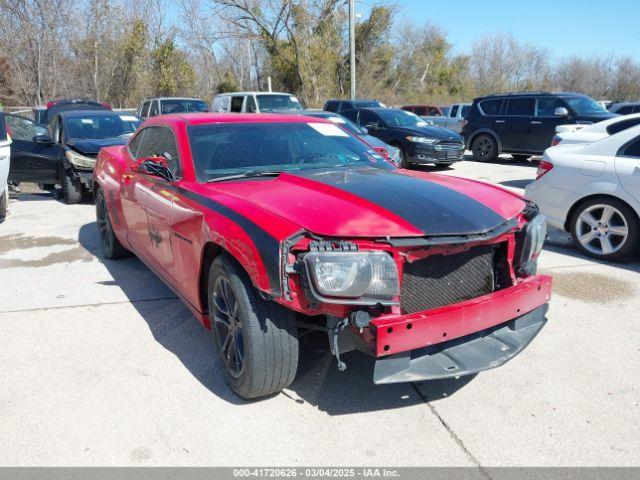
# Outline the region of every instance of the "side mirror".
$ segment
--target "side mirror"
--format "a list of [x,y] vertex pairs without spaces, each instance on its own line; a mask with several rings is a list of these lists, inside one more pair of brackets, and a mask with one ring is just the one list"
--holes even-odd
[[32,140],[34,143],[43,144],[52,144],[55,142],[54,141],[50,136],[46,135],[42,134],[44,135],[38,135],[34,136]]
[[140,173],[165,179],[170,182],[176,181],[176,179],[173,173],[167,164],[167,159],[160,156],[154,157],[143,157],[137,160],[134,170]]
[[567,117],[570,115],[569,114],[568,110],[564,107],[557,107],[554,111],[554,115],[557,116],[563,117]]
[[378,123],[368,123],[363,127],[367,129],[367,131],[376,131],[380,130],[380,127]]

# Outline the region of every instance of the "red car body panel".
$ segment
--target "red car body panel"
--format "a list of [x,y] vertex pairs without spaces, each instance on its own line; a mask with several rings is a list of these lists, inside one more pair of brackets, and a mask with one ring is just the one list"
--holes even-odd
[[[328,176],[317,177],[284,173],[277,177],[205,184],[196,181],[187,131],[189,125],[250,122],[275,123],[317,122],[332,123],[322,119],[288,115],[202,113],[198,114],[158,116],[148,119],[140,128],[156,125],[170,128],[175,135],[182,167],[182,180],[167,182],[135,171],[135,161],[126,145],[101,149],[94,172],[95,187],[104,191],[114,232],[123,245],[134,252],[182,298],[201,323],[210,328],[203,282],[208,274],[205,259],[210,249],[226,251],[242,265],[255,287],[271,299],[306,315],[347,316],[354,307],[341,304],[313,304],[305,294],[300,275],[285,275],[285,265],[294,262],[296,253],[308,251],[309,235],[302,235],[289,245],[289,257],[281,258],[284,242],[300,233],[353,242],[362,250],[384,250],[393,255],[401,279],[405,261],[440,254],[453,254],[477,245],[505,242],[508,246],[512,286],[483,297],[417,314],[403,315],[398,305],[393,305],[372,321],[371,328],[359,333],[369,344],[373,355],[382,356],[444,341],[443,332],[451,339],[507,320],[546,303],[550,295],[551,281],[547,276],[517,277],[513,267],[515,234],[526,221],[523,212],[526,203],[521,197],[506,190],[470,180],[405,170],[386,172],[380,182],[424,182],[425,189],[438,189],[455,199],[469,199],[492,222],[513,220],[512,226],[498,237],[468,242],[463,245],[444,245],[424,247],[394,246],[379,240],[393,238],[422,239],[437,222],[428,218],[420,225],[413,221],[419,212],[411,211],[406,214],[397,210],[403,192],[393,199],[381,191],[362,191],[368,179],[363,177],[359,184],[355,173],[345,174],[345,181]],[[451,216],[448,200],[430,214],[446,220]],[[388,208],[371,199],[377,195],[389,202]],[[461,211],[461,219],[470,222],[475,214]]]

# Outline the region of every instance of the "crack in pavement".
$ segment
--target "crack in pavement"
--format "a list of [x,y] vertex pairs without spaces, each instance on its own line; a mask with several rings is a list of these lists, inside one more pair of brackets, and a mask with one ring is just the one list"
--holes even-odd
[[32,312],[44,310],[52,310],[72,308],[93,307],[108,305],[130,304],[148,302],[167,300],[177,300],[178,296],[170,296],[168,297],[162,297],[146,299],[140,299],[119,301],[95,303],[54,306],[48,307],[42,307],[18,310],[4,310],[0,311],[0,314],[11,313]]
[[454,441],[462,451],[477,467],[481,475],[488,480],[492,480],[492,478],[484,468],[479,461],[464,444],[462,440],[446,422],[436,409],[422,393],[418,387],[413,381],[411,385],[418,395],[424,402],[432,413],[439,421]]

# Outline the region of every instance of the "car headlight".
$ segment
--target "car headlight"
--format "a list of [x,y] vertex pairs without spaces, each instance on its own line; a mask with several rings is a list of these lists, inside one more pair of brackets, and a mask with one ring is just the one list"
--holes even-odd
[[411,142],[415,143],[432,144],[436,143],[438,140],[436,139],[424,137],[416,136],[407,136],[406,139]]
[[523,229],[516,237],[516,268],[519,273],[527,275],[532,275],[536,273],[537,267],[537,260],[543,246],[547,233],[547,224],[545,215],[538,214],[525,225]]
[[397,267],[392,257],[384,252],[310,252],[305,255],[304,261],[312,292],[321,302],[334,303],[374,304],[378,303],[389,304],[394,296],[398,295],[399,287]]
[[70,163],[76,166],[83,168],[94,168],[96,162],[96,158],[87,157],[80,154],[71,150],[67,150],[65,154]]

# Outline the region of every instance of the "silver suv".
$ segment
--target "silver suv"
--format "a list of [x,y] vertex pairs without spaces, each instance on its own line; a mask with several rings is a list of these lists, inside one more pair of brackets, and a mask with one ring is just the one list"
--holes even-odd
[[232,93],[225,93],[216,95],[212,102],[211,112],[255,113],[264,113],[272,111],[289,110],[304,110],[298,99],[294,95],[286,93],[270,92],[236,92]]

